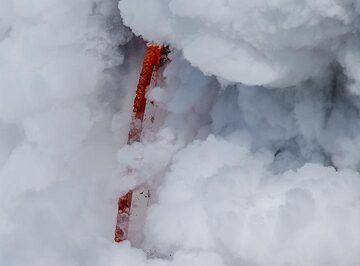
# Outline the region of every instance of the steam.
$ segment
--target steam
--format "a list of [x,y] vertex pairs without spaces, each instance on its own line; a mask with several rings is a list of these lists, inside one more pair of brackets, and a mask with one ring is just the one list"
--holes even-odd
[[119,3],[125,23],[131,27],[135,33],[140,34],[148,39],[160,42],[169,42],[177,48],[182,50],[186,59],[207,74],[214,74],[227,80],[253,85],[289,86],[310,78],[322,75],[330,62],[339,61],[347,69],[349,76],[356,84],[358,77],[351,62],[358,61],[358,48],[359,44],[356,34],[360,31],[358,15],[360,7],[358,1],[324,1],[320,0],[312,1],[267,1],[263,0],[253,1],[227,1],[223,0],[209,1],[196,1],[161,0],[148,1],[145,8],[141,10],[137,7],[145,5],[141,0],[132,1],[124,0]]
[[[36,2],[0,0],[0,176],[0,265],[104,265],[169,266],[192,265],[204,266],[331,265],[357,266],[360,262],[360,159],[359,42],[358,38],[360,5],[357,1],[274,1],[233,1],[121,0],[118,9],[116,0],[80,1],[47,0]],[[148,96],[156,107],[155,122],[145,129],[142,143],[126,146],[126,140],[134,93],[145,44],[130,31],[151,41],[169,43],[173,49],[170,63],[164,71],[165,86],[150,89]],[[118,195],[145,183],[152,188],[152,200],[142,232],[145,241],[134,248],[127,242],[117,245],[112,242]]]

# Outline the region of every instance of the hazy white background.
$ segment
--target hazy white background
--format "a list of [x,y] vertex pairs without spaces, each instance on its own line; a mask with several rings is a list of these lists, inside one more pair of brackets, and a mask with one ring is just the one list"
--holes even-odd
[[[175,0],[121,0],[118,6],[117,0],[43,0],[34,2],[22,0],[0,0],[0,264],[10,266],[70,265],[205,266],[335,265],[356,266],[360,264],[360,115],[359,87],[360,73],[360,3],[354,0],[258,0],[254,1],[224,0],[179,1]],[[144,48],[142,41],[132,35],[131,31],[149,40],[170,43],[174,50],[171,54],[172,61],[165,71],[166,84],[165,88],[153,88],[148,94],[164,115],[162,124],[147,131],[143,143],[125,147],[133,97]],[[117,196],[144,182],[153,188],[154,203],[149,209],[144,230],[144,242],[135,249],[126,242],[119,245],[113,243]]]

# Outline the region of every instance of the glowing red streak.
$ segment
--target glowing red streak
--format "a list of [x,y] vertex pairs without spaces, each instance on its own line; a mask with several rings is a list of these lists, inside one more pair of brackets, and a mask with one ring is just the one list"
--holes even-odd
[[[153,78],[156,85],[158,72],[162,62],[162,56],[167,56],[167,48],[161,45],[149,44],[145,54],[135,96],[133,108],[132,119],[128,136],[128,144],[132,144],[134,142],[138,142],[141,140],[142,126],[146,105],[146,92]],[[115,232],[115,242],[120,242],[127,239],[127,235],[128,231],[132,197],[132,191],[129,191],[127,194],[119,198],[117,220]]]

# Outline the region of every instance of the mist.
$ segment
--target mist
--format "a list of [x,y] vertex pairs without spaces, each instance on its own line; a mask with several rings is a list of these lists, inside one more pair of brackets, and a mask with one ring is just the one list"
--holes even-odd
[[[69,265],[203,266],[332,265],[356,266],[360,264],[360,86],[360,40],[360,3],[350,0],[254,1],[120,0],[87,0],[75,1],[45,0],[37,2],[0,0],[0,162],[0,264],[12,266]],[[164,86],[150,88],[146,97],[156,105],[155,123],[145,126],[141,143],[126,144],[136,86],[146,45],[144,40],[171,45],[170,62],[164,71]],[[118,197],[129,190],[144,185],[151,188],[151,204],[146,212],[144,224],[135,237],[141,241],[113,242]]]

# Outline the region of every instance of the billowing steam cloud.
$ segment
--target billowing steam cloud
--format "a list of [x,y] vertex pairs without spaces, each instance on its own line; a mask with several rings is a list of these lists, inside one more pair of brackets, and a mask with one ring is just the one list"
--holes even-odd
[[[125,85],[137,81],[130,74],[120,81],[120,75],[128,70],[120,64],[130,65],[119,46],[128,42],[132,33],[122,25],[116,1],[65,1],[61,0],[33,1],[0,0],[0,180],[0,265],[101,265],[101,252],[111,250],[111,239],[113,228],[116,196],[122,192],[121,187],[111,181],[118,179],[116,153],[119,146],[123,144],[127,128],[125,121],[122,127],[116,125],[126,116],[114,115],[123,109],[128,110],[127,97],[131,98]],[[108,237],[107,245],[100,243]]]
[[[173,266],[188,265],[207,266],[332,265],[355,266],[360,264],[360,134],[359,63],[360,4],[354,0],[281,1],[185,0],[120,0],[118,11],[116,0],[80,1],[45,0],[34,3],[16,0],[0,0],[0,151],[0,265],[100,265]],[[148,96],[157,106],[157,121],[145,130],[144,142],[125,146],[132,102],[144,44],[124,27],[119,14],[134,33],[152,41],[169,43],[173,47],[172,60],[165,71],[166,85],[149,90]],[[143,230],[138,232],[143,240],[131,248],[128,242],[117,245],[112,243],[117,196],[143,183],[152,187],[153,203],[149,209]]]
[[[359,163],[359,81],[359,3],[354,1],[148,1],[121,0],[119,5],[124,21],[135,33],[157,42],[165,42],[182,51],[182,55],[173,54],[173,60],[166,72],[168,85],[157,101],[169,112],[164,127],[170,128],[177,137],[191,143],[174,155],[158,192],[158,201],[149,211],[145,232],[144,249],[174,255],[186,253],[193,261],[200,256],[207,258],[197,265],[208,265],[210,260],[214,265],[355,265],[359,263],[360,218]],[[195,67],[210,77],[205,78]]]
[[210,0],[195,1],[187,0],[154,0],[150,1],[132,0],[124,0],[119,3],[125,23],[131,26],[135,33],[143,35],[147,39],[170,43],[183,51],[184,56],[195,66],[200,68],[205,74],[214,74],[230,81],[240,82],[249,85],[262,85],[287,86],[312,77],[322,75],[330,63],[337,61],[347,68],[347,72],[354,81],[358,82],[357,66],[359,62],[359,42],[357,36],[360,29],[359,17],[360,5],[358,1],[352,0],[311,0],[287,0],[283,1],[273,0],[246,0],[242,1]]

